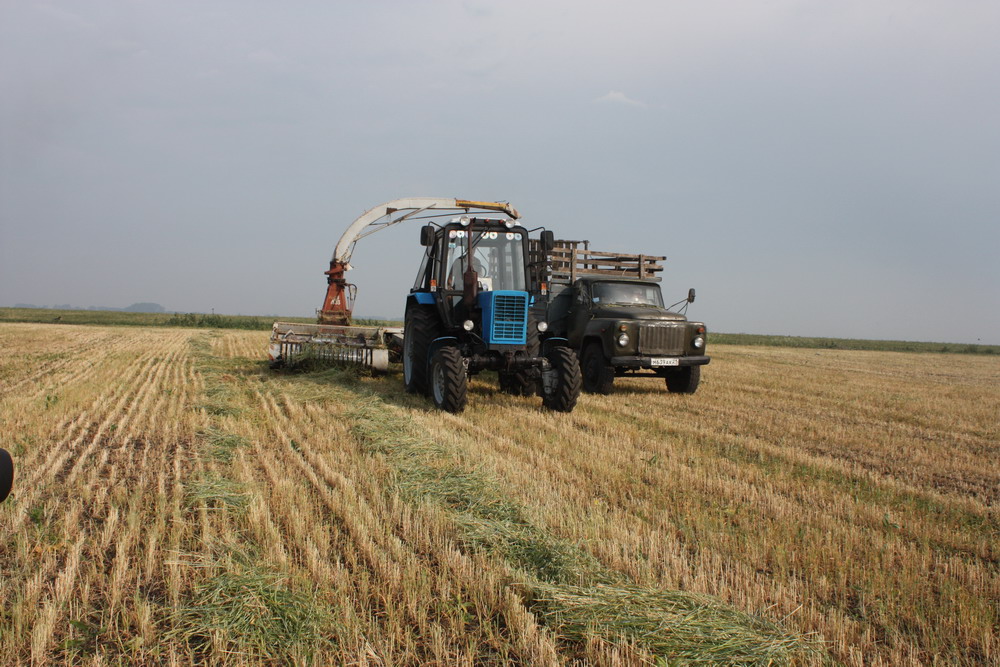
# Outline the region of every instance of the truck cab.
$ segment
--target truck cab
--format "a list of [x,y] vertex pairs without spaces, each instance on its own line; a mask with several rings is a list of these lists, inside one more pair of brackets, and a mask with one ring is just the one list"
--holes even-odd
[[705,353],[707,332],[704,323],[691,321],[683,314],[665,308],[659,283],[647,280],[599,277],[578,278],[572,286],[553,299],[549,312],[552,330],[564,332],[570,345],[580,357],[584,388],[588,392],[609,393],[615,377],[627,375],[656,375],[664,378],[669,390],[682,393],[694,393],[700,380],[700,366],[709,363],[710,359]]
[[662,377],[669,392],[694,393],[700,381],[700,368],[711,360],[706,354],[707,331],[704,323],[687,320],[686,309],[696,296],[691,289],[678,312],[665,305],[660,287],[664,256],[591,250],[588,241],[554,240],[551,249],[534,246],[531,255],[535,269],[534,279],[547,298],[548,335],[563,336],[580,360],[584,391],[606,394],[612,390],[615,377],[628,376]]

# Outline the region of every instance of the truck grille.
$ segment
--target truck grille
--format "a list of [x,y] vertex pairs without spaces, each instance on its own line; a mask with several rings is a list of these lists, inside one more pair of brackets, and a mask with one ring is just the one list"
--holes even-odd
[[495,294],[492,315],[492,342],[502,344],[524,344],[525,340],[527,315],[527,296],[523,294]]
[[653,355],[683,355],[684,349],[686,326],[682,323],[670,323],[666,324],[647,324],[639,327],[638,350],[640,354]]

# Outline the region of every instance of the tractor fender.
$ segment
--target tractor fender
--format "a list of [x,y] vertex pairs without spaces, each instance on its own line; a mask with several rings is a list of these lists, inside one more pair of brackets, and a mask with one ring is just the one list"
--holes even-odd
[[434,293],[426,292],[413,292],[407,296],[406,303],[406,308],[407,312],[411,308],[421,306],[432,306],[436,304],[436,296]]
[[550,350],[556,347],[568,347],[569,343],[568,339],[561,337],[550,337],[541,342],[541,352],[542,356],[546,356]]
[[458,338],[454,336],[443,336],[433,340],[428,347],[428,353],[426,362],[429,368],[430,361],[436,352],[444,346],[451,344],[457,344]]

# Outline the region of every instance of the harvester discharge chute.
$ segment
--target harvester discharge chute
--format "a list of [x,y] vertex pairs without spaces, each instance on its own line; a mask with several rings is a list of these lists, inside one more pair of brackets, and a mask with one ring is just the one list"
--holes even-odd
[[322,308],[317,310],[317,324],[274,322],[269,349],[271,367],[293,364],[308,359],[316,359],[359,364],[381,371],[387,370],[390,361],[398,361],[402,348],[402,328],[353,326],[352,317],[357,286],[347,282],[345,275],[351,268],[350,261],[356,243],[364,237],[407,220],[418,220],[461,212],[465,214],[481,211],[501,212],[514,219],[521,217],[514,208],[503,202],[486,202],[447,198],[416,197],[393,200],[366,211],[351,224],[339,239],[326,273],[328,286]]

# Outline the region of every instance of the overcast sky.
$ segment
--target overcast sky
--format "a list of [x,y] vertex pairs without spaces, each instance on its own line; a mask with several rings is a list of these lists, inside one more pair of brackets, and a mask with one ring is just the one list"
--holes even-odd
[[[125,306],[138,301],[158,302],[169,310],[254,314],[311,315],[323,300],[328,260],[341,233],[356,216],[378,203],[409,195],[511,201],[529,226],[546,225],[560,238],[589,239],[593,248],[668,255],[664,295],[672,303],[694,285],[699,297],[688,313],[717,331],[1000,344],[1000,5],[992,0],[699,1],[479,0],[332,2],[27,2],[0,0],[0,306],[17,303]],[[392,228],[359,243],[349,277],[360,286],[356,315],[400,316],[419,261],[418,224]]]

